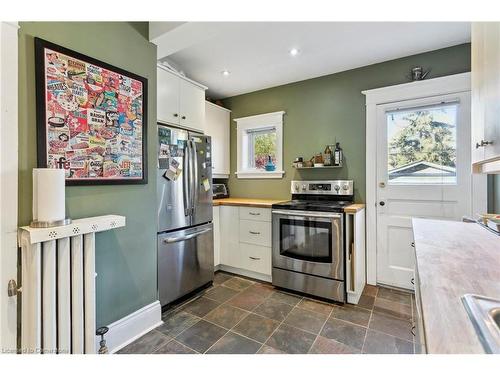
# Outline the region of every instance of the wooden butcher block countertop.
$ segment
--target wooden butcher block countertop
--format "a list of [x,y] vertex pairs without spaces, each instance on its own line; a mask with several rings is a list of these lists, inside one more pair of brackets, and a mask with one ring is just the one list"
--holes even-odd
[[224,198],[220,199],[213,199],[213,205],[216,206],[220,205],[237,206],[258,207],[265,208],[271,208],[273,204],[283,202],[284,200],[261,199],[245,198]]
[[420,281],[419,285],[422,309],[422,315],[427,349],[427,353],[485,353],[461,300],[461,296],[468,293],[482,295],[500,300],[500,237],[475,223],[420,219],[413,218],[413,224],[417,269]]
[[[220,199],[213,199],[213,206],[224,205],[235,206],[259,207],[264,208],[271,208],[273,204],[274,204],[286,201],[286,200],[260,199],[246,198],[224,198]],[[346,213],[355,213],[365,208],[365,204],[353,204],[344,208]]]
[[344,208],[344,212],[349,213],[355,213],[360,211],[364,209],[365,208],[365,204],[353,204],[349,206],[347,206]]

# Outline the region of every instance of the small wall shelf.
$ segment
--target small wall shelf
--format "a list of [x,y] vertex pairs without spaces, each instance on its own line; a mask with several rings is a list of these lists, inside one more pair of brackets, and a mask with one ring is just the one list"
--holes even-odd
[[308,169],[336,169],[344,167],[342,166],[344,165],[335,166],[331,166],[313,167],[296,167],[292,165],[292,167],[299,170]]

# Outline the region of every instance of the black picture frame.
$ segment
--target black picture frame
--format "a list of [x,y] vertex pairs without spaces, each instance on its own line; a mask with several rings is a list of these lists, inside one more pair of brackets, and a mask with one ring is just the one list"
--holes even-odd
[[47,138],[48,128],[46,112],[45,49],[49,49],[84,62],[141,82],[142,86],[142,158],[141,162],[142,170],[142,177],[122,177],[116,178],[102,177],[79,179],[72,179],[66,178],[66,186],[111,185],[120,185],[147,184],[148,180],[147,135],[148,121],[147,111],[148,107],[148,80],[146,78],[78,52],[53,43],[40,38],[34,37],[35,51],[35,76],[37,139],[37,164],[38,168],[47,168]]

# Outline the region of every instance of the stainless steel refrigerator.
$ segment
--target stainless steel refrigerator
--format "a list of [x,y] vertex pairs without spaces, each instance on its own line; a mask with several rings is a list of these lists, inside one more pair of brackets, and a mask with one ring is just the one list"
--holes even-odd
[[162,307],[211,282],[214,276],[212,209],[211,138],[202,134],[166,126],[158,125],[158,159],[157,192],[158,242],[158,283],[159,297]]

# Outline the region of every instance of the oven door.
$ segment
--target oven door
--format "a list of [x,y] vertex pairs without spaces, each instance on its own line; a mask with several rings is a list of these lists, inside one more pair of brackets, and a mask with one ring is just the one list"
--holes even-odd
[[307,211],[281,210],[273,210],[272,241],[273,267],[339,280],[344,280],[343,222],[343,215],[339,213],[326,213]]

